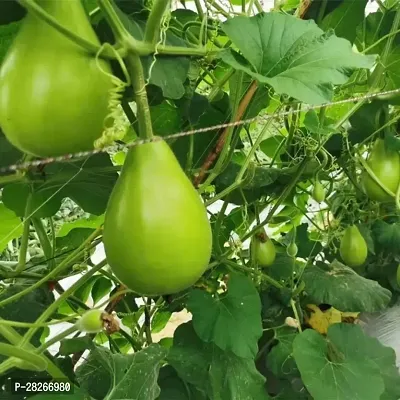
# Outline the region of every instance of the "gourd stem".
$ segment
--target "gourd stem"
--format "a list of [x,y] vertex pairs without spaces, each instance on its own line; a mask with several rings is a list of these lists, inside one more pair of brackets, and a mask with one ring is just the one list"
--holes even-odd
[[46,370],[47,362],[43,357],[21,348],[13,346],[14,345],[4,343],[0,343],[0,354],[9,357],[14,357],[25,361],[34,365],[38,367],[38,371]]
[[26,264],[26,258],[28,247],[29,236],[30,230],[30,224],[31,220],[30,216],[30,212],[32,200],[32,193],[29,193],[26,204],[25,209],[25,216],[23,234],[21,239],[21,243],[19,251],[19,257],[18,264],[15,270],[16,275],[20,274],[25,268]]
[[49,239],[44,227],[43,224],[42,220],[39,218],[34,217],[31,219],[39,239],[42,249],[47,260],[49,261],[50,269],[53,269],[54,267],[53,251],[52,246]]
[[151,11],[147,21],[144,36],[144,41],[147,43],[151,43],[154,45],[159,41],[159,37],[161,24],[162,19],[170,3],[170,0],[154,0]]
[[[22,337],[13,327],[2,325],[0,325],[0,335],[1,335],[12,344],[15,346],[18,346],[22,339]],[[67,378],[63,373],[49,358],[45,358],[47,362],[47,370],[50,375],[54,378]],[[10,369],[14,367],[13,361],[8,359],[0,364],[0,375]],[[33,345],[29,344],[25,347],[33,351],[37,349]],[[44,354],[43,357],[47,357]]]
[[76,326],[77,325],[72,325],[72,326],[61,332],[41,345],[41,346],[37,348],[36,352],[40,354],[41,353],[43,352],[52,345],[60,341],[65,338],[69,335],[77,331],[78,330]]
[[146,90],[146,85],[143,68],[140,58],[137,54],[130,53],[126,58],[127,65],[135,95],[135,99],[137,106],[137,114],[139,129],[139,137],[142,139],[150,139],[153,137],[153,133],[151,117],[149,105]]
[[112,30],[117,40],[118,41],[123,42],[124,38],[129,35],[118,15],[109,0],[98,0],[99,7],[104,14],[106,18],[108,23]]

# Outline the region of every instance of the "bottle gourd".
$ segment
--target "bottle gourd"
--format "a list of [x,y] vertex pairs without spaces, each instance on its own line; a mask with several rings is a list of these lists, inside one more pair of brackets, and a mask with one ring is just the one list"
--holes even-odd
[[[367,163],[373,172],[385,187],[395,194],[400,183],[400,157],[398,152],[386,148],[384,140],[379,138],[375,143],[368,158]],[[362,184],[367,195],[372,200],[383,202],[387,202],[394,199],[382,189],[365,170],[362,175]]]
[[107,260],[114,274],[129,288],[141,295],[153,296],[176,293],[193,285],[201,276],[207,268],[211,256],[212,242],[212,234],[205,207],[200,197],[183,171],[168,144],[162,140],[133,147],[129,150],[119,178],[110,197],[105,216],[103,239]]
[[276,257],[276,251],[275,246],[271,240],[267,235],[264,229],[262,229],[254,235],[251,240],[250,247],[250,253],[252,260],[256,262],[260,267],[267,267],[271,266],[274,262]]
[[368,254],[368,250],[366,242],[356,225],[354,225],[347,227],[341,240],[340,249],[339,247],[340,254],[345,264],[351,267],[356,267],[362,265],[365,261]]
[[[54,156],[93,149],[93,142],[103,133],[103,122],[109,111],[108,107],[109,91],[112,87],[111,79],[98,67],[95,57],[45,22],[28,12],[1,66],[0,73],[0,126],[9,141],[20,150],[35,156]],[[93,44],[101,45],[86,15],[80,0],[37,0],[38,4],[62,25]],[[104,60],[98,60],[101,69],[111,74],[110,65]]]

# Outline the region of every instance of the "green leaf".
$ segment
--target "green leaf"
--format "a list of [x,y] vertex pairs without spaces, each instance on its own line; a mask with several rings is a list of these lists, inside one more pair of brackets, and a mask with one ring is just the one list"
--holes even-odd
[[[56,237],[56,255],[58,262],[64,258],[69,256],[71,252],[78,248],[90,235],[93,231],[93,229],[87,228],[74,228],[65,236],[60,237]],[[75,260],[78,262],[85,259],[86,255],[83,255],[80,260]]]
[[312,133],[320,135],[328,135],[337,131],[334,127],[334,121],[328,117],[324,118],[322,125],[320,120],[316,111],[315,110],[311,110],[306,113],[303,124]]
[[241,358],[227,351],[223,351],[219,348],[211,343],[204,343],[196,334],[191,322],[180,325],[175,332],[173,346],[170,350],[167,360],[174,367],[181,379],[195,386],[199,389],[208,394],[210,399],[229,400],[265,400],[269,399],[264,387],[265,378],[257,371],[253,360]]
[[263,140],[260,144],[260,150],[270,158],[272,159],[279,148],[280,149],[277,158],[278,161],[280,161],[280,155],[284,154],[285,152],[283,145],[282,147],[282,142],[286,140],[285,138],[279,135],[275,135]]
[[153,344],[148,347],[136,353],[127,355],[119,354],[113,354],[107,349],[103,347],[97,347],[91,351],[87,360],[77,369],[76,374],[81,387],[93,397],[104,400],[126,400],[130,399],[141,400],[153,400],[157,398],[161,392],[157,382],[161,361],[165,358],[167,351],[157,344]]
[[170,366],[168,365],[160,369],[158,383],[160,387],[161,391],[160,398],[159,396],[158,400],[207,400],[204,394],[191,385],[182,381],[175,370]]
[[[0,308],[0,317],[7,320],[32,323],[47,309],[50,304],[54,302],[54,294],[47,288],[47,284],[40,287],[28,293],[19,299]],[[8,298],[20,292],[30,286],[33,282],[25,280],[24,284],[20,283],[9,286],[7,288],[0,292],[0,301]],[[39,340],[41,335],[41,329],[35,335],[32,344],[36,346],[40,344]],[[24,334],[27,330],[27,328],[15,328],[20,334]]]
[[262,336],[261,309],[261,303],[259,295],[254,285],[250,279],[242,274],[231,273],[227,285],[228,288],[227,293],[217,296],[201,290],[196,289],[191,292],[187,304],[187,309],[193,313],[193,325],[196,332],[201,339],[206,342],[213,342],[223,350],[230,350],[239,357],[248,358],[254,358],[258,350],[257,340]]
[[[220,104],[216,102],[209,102],[206,96],[195,93],[191,99],[183,98],[177,105],[182,108],[186,122],[193,130],[220,124],[228,121],[228,113],[229,111],[228,104],[224,104],[224,107],[220,107]],[[193,140],[193,152],[191,168],[196,168],[200,166],[214,146],[220,133],[217,129],[212,131],[193,136],[192,139],[188,136],[180,138],[172,144],[172,148],[182,167],[186,168],[188,164],[188,155],[190,154],[191,144]]]
[[272,348],[267,357],[267,367],[279,378],[284,378],[288,379],[289,376],[298,376],[299,374],[296,364],[293,358],[293,342],[297,335],[297,330],[289,327],[284,327],[276,330],[275,338],[279,343]]
[[[147,79],[152,84],[161,88],[164,97],[172,99],[178,99],[182,98],[185,92],[184,83],[187,78],[189,70],[190,62],[188,57],[176,56],[156,56],[152,55],[147,57],[142,57],[143,68]],[[131,15],[127,15],[114,5],[117,13],[129,33],[137,40],[143,40],[143,35],[145,23],[137,18],[137,11]],[[166,45],[186,47],[186,42],[171,32],[167,30],[165,43]]]
[[23,229],[23,225],[20,219],[16,216],[14,212],[5,207],[3,203],[0,202],[0,253],[7,247],[8,242],[12,240],[21,236]]
[[343,312],[358,312],[362,311],[369,312],[374,312],[386,308],[391,298],[391,292],[381,286],[375,281],[367,279],[359,275],[352,269],[335,260],[330,265],[319,263],[318,265],[307,267],[303,275],[303,278],[306,284],[306,291],[314,304],[328,304]]
[[[352,399],[373,400],[381,399],[385,389],[385,385],[390,385],[394,383],[391,379],[395,368],[395,357],[393,349],[382,346],[377,339],[367,336],[359,326],[350,324],[333,324],[328,330],[326,339],[315,330],[306,330],[295,338],[293,345],[293,354],[305,385],[315,400],[348,400],[350,395]],[[396,399],[400,394],[396,389]]]
[[95,283],[100,277],[99,275],[97,275],[90,277],[87,281],[74,292],[74,296],[81,300],[82,302],[86,303],[92,290],[93,286]]
[[400,223],[389,224],[381,220],[377,220],[373,226],[373,231],[375,238],[377,242],[383,249],[390,250],[391,253],[396,254],[400,253],[399,245],[400,241]]
[[244,71],[261,82],[270,84],[278,94],[286,94],[304,102],[312,104],[320,104],[332,100],[333,86],[347,82],[349,70],[360,68],[372,68],[375,57],[358,54],[354,53],[349,42],[335,36],[331,32],[325,33],[312,21],[304,21],[292,16],[275,13],[261,13],[253,17],[240,16],[227,20],[223,25],[223,30],[240,50],[244,58],[234,51],[226,51],[221,54],[223,61],[235,68]]
[[94,283],[92,289],[91,294],[94,304],[96,304],[108,294],[109,294],[111,290],[113,285],[111,281],[107,278],[103,276],[99,276],[97,280]]
[[94,347],[92,339],[88,336],[84,337],[75,338],[69,339],[65,339],[60,342],[60,347],[59,351],[60,355],[64,356],[90,349]]
[[[104,214],[110,194],[118,177],[108,154],[98,154],[81,161],[69,164],[57,163],[46,166],[43,177],[40,173],[33,174],[32,179],[38,182],[34,186],[32,201],[32,209],[37,211],[33,214],[38,217],[51,217],[59,210],[63,198],[68,197],[75,201],[84,211],[96,215]],[[24,215],[27,198],[30,192],[30,183],[13,183],[4,187],[2,198],[4,204],[19,216]]]
[[72,222],[64,222],[61,227],[57,233],[57,237],[64,237],[69,234],[69,232],[76,228],[90,228],[94,230],[102,225],[104,221],[104,215],[96,216],[92,215],[87,218],[82,218]]
[[164,329],[166,325],[170,319],[172,314],[170,311],[158,311],[153,318],[151,322],[151,329],[152,333],[157,333]]
[[164,102],[156,106],[150,108],[152,123],[154,132],[159,136],[169,135],[181,131],[181,114],[179,109],[164,101]]
[[343,0],[341,4],[331,12],[325,16],[320,25],[320,28],[326,31],[329,29],[334,29],[336,35],[346,39],[353,43],[356,37],[356,27],[364,20],[365,14],[365,10],[368,0]]

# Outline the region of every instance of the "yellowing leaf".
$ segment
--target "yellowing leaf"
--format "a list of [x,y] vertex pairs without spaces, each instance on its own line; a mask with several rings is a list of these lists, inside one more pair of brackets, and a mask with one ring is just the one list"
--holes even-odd
[[325,311],[321,311],[319,307],[311,304],[306,306],[311,312],[311,316],[306,318],[306,322],[315,330],[322,334],[327,334],[328,329],[330,325],[341,322],[341,312],[332,307]]
[[325,311],[322,311],[318,306],[311,304],[306,306],[311,312],[310,316],[306,316],[306,320],[307,324],[315,330],[322,334],[327,334],[328,329],[330,325],[343,322],[348,323],[352,323],[358,318],[359,314],[358,312],[342,312],[332,307]]

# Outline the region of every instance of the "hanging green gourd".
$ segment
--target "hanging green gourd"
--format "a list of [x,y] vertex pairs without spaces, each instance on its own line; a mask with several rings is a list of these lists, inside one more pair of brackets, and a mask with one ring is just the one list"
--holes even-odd
[[364,238],[361,234],[359,230],[356,225],[352,225],[347,227],[341,240],[340,247],[340,254],[345,264],[351,267],[356,267],[362,265],[365,261],[368,254],[368,250],[366,242]]
[[321,203],[325,200],[325,190],[322,184],[318,178],[318,173],[314,181],[314,185],[312,195],[313,198],[316,202]]
[[105,216],[103,239],[108,262],[115,275],[129,288],[141,295],[155,296],[175,293],[186,289],[194,284],[206,270],[211,256],[212,234],[205,207],[201,199],[179,164],[171,149],[165,141],[160,140],[132,147],[129,151],[119,178],[110,197]]
[[[109,113],[109,94],[113,87],[111,70],[108,62],[88,53],[81,47],[32,13],[28,12],[8,52],[0,70],[0,126],[9,141],[20,150],[35,156],[54,156],[93,149],[95,140],[102,136],[104,120]],[[57,0],[37,0],[38,5],[63,26],[87,41],[100,46],[100,43],[86,15],[80,0],[61,1]]]
[[274,262],[276,257],[276,251],[275,246],[271,239],[268,236],[262,227],[258,232],[254,234],[251,240],[250,247],[250,256],[252,260],[256,262],[260,267],[267,267],[271,266]]
[[[381,183],[394,194],[395,194],[400,183],[400,156],[397,151],[387,148],[384,139],[378,138],[375,142],[366,162],[372,172]],[[361,182],[367,196],[372,200],[383,202],[394,201],[393,197],[380,187],[380,186],[371,176],[367,170],[362,173]]]

